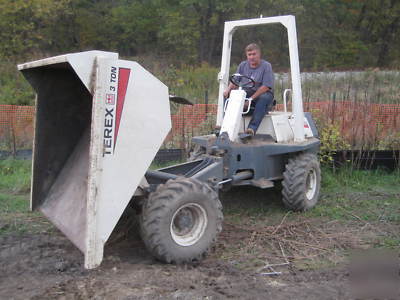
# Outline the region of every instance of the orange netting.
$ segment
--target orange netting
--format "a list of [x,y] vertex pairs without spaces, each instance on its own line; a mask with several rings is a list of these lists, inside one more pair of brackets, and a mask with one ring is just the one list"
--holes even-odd
[[34,113],[35,110],[33,106],[0,105],[0,149],[3,150],[14,150],[14,151],[18,148],[32,148],[33,127]]
[[[334,123],[340,126],[342,136],[346,139],[353,148],[375,145],[381,140],[386,139],[389,135],[398,134],[400,131],[400,104],[380,104],[353,102],[339,102],[325,101],[323,102],[309,102],[304,104],[305,111],[311,111],[315,119],[321,124]],[[214,128],[217,105],[213,104],[196,104],[192,106],[185,105],[180,107],[179,111],[171,116],[172,120],[172,129],[165,143],[165,147],[174,147],[185,148],[189,147],[191,137],[197,135],[207,134]],[[34,107],[28,106],[0,105],[0,147],[8,150],[12,147],[17,148],[30,148],[32,143],[33,131]],[[283,104],[278,104],[275,109],[282,110]]]
[[305,104],[305,110],[311,111],[316,119],[320,118],[320,123],[338,124],[341,134],[349,144],[352,149],[367,149],[379,147],[388,148],[392,148],[391,142],[399,143],[400,137],[400,105],[398,104],[383,104],[343,101],[344,102],[311,102]]
[[177,132],[181,131],[183,127],[194,128],[202,125],[206,118],[212,116],[216,115],[217,111],[217,104],[196,104],[192,106],[188,105],[182,106],[179,111],[171,116],[172,124],[172,132]]
[[[380,142],[384,141],[382,147],[390,146],[390,140],[387,138],[400,132],[400,104],[382,104],[342,101],[343,102],[323,101],[321,102],[308,102],[304,104],[304,110],[312,112],[312,115],[319,125],[336,124],[340,129],[342,137],[348,142],[351,148],[355,149],[359,149],[371,147],[376,147]],[[217,108],[217,104],[196,104],[192,106],[182,106],[178,112],[172,116],[172,131],[166,140],[179,147],[183,147],[187,148],[190,143],[190,138],[198,134],[204,134],[211,131],[214,127]],[[283,111],[283,104],[277,104],[274,110]],[[292,109],[289,104],[288,109]],[[180,140],[177,145],[176,140]]]

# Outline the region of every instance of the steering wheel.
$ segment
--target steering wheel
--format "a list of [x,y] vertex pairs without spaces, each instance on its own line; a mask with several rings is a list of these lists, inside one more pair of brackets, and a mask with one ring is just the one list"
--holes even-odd
[[235,85],[243,88],[244,87],[251,88],[255,86],[255,81],[251,78],[247,76],[239,74],[240,73],[236,73],[232,75],[231,75],[229,79],[231,83],[235,84]]

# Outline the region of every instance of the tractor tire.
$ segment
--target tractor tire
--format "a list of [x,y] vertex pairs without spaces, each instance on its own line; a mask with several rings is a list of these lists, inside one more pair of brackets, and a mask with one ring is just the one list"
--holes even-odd
[[195,146],[194,144],[193,151],[192,149],[189,153],[189,156],[187,161],[191,162],[199,159],[206,153],[206,149],[205,148],[201,146],[196,144]]
[[310,209],[315,206],[319,198],[321,179],[321,173],[319,161],[317,155],[310,153],[303,153],[289,159],[286,165],[286,169],[283,175],[284,177],[282,184],[283,189],[282,190],[283,202],[286,207],[294,211],[305,211]]
[[168,181],[164,184],[159,186],[155,192],[151,193],[143,205],[140,217],[140,225],[141,237],[150,253],[159,260],[168,263],[174,263],[178,264],[199,261],[205,256],[221,231],[223,219],[222,206],[217,194],[209,185],[194,179],[184,177]]

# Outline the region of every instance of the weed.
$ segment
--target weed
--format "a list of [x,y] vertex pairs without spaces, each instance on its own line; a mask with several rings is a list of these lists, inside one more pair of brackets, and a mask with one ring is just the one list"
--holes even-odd
[[321,144],[319,154],[320,159],[321,163],[328,164],[333,164],[333,155],[339,150],[349,149],[349,145],[344,139],[340,131],[338,124],[329,124],[331,125],[321,126],[320,134],[320,138]]
[[310,217],[325,217],[333,219],[346,220],[356,220],[372,222],[377,222],[382,219],[399,224],[400,201],[399,170],[391,173],[381,170],[362,171],[344,167],[344,168],[334,171],[327,168],[323,170],[322,193],[319,204],[312,210],[305,214]]
[[396,237],[386,237],[381,239],[380,239],[375,246],[381,248],[391,249],[395,250],[399,249],[400,245],[400,237],[394,238]]
[[154,160],[149,168],[151,170],[155,170],[168,167],[177,164],[182,163],[182,161],[178,160],[177,161],[159,162],[154,162]]
[[30,188],[31,166],[31,161],[8,159],[6,160],[0,160],[0,234],[14,232],[20,233],[29,230],[29,226],[27,224],[26,219],[29,218],[26,213],[29,209],[29,202],[27,194]]
[[25,160],[5,159],[7,160],[0,160],[0,190],[8,193],[15,194],[24,194],[28,193],[30,188],[31,166],[31,161]]
[[29,202],[27,196],[28,195],[13,195],[2,193],[0,193],[0,204],[1,202],[0,210],[0,214],[5,213],[25,212],[28,211],[29,207]]

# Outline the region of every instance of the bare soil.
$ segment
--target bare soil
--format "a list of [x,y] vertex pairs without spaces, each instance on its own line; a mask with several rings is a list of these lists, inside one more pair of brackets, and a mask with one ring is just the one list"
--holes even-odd
[[[159,263],[148,255],[140,239],[126,240],[107,247],[103,264],[96,270],[88,271],[83,268],[83,255],[60,233],[55,234],[11,235],[0,238],[0,268],[0,299],[85,299],[89,298],[104,299],[210,299],[238,298],[245,299],[289,299],[296,295],[296,299],[348,299],[347,276],[346,268],[340,267],[309,271],[304,271],[293,268],[283,268],[283,274],[278,276],[265,276],[252,272],[242,270],[226,261],[217,258],[214,252],[204,261],[196,265],[178,266]],[[223,236],[225,243],[238,243],[232,231],[232,236]]]
[[[95,270],[85,270],[83,266],[83,255],[61,232],[52,229],[33,233],[11,233],[0,235],[0,299],[202,299],[333,299],[350,299],[349,274],[346,262],[342,256],[344,251],[364,246],[359,239],[352,239],[355,227],[360,232],[365,229],[365,233],[372,232],[366,223],[360,222],[351,226],[317,219],[306,219],[300,214],[295,218],[287,218],[286,212],[279,202],[275,201],[273,191],[269,196],[272,202],[271,210],[277,210],[281,213],[279,219],[274,218],[272,212],[270,224],[268,220],[255,221],[254,213],[245,218],[239,208],[244,198],[253,199],[262,198],[266,195],[256,190],[244,190],[243,193],[231,192],[223,196],[223,202],[228,211],[224,227],[217,244],[205,260],[197,264],[176,266],[160,263],[149,255],[136,230],[131,230],[129,237],[117,238],[106,246],[103,264]],[[268,209],[260,200],[250,200],[246,205],[253,211]],[[271,268],[264,268],[266,264],[283,262],[288,264]],[[236,209],[242,218],[239,223],[234,222]],[[263,274],[276,271],[281,273],[277,275]],[[310,268],[310,262],[315,264]]]

